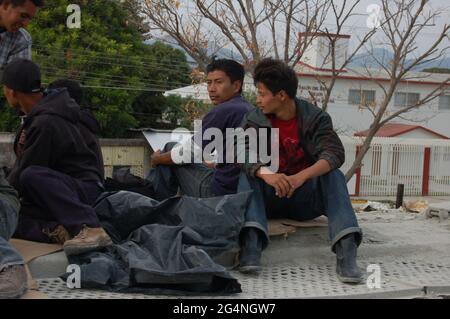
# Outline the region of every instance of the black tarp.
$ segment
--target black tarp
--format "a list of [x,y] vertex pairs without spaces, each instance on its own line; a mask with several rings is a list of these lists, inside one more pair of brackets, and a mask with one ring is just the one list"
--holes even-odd
[[115,193],[106,193],[101,196],[95,207],[102,225],[112,238],[115,244],[111,247],[102,251],[69,257],[69,263],[81,265],[81,283],[83,288],[96,288],[122,292],[167,293],[173,294],[198,293],[241,293],[240,284],[229,273],[222,264],[230,263],[239,249],[239,234],[244,222],[245,213],[251,192],[212,198],[196,198],[185,196],[173,197],[160,202],[136,193],[125,191]]

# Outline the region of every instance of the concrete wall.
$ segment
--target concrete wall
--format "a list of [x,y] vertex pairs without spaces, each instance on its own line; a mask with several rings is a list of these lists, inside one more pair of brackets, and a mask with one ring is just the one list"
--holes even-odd
[[7,167],[12,167],[13,164],[15,160],[15,156],[13,151],[13,147],[14,135],[9,133],[0,133],[0,167],[6,166]]
[[[115,168],[124,167],[130,167],[130,171],[137,176],[144,177],[147,175],[150,168],[150,157],[151,151],[145,139],[100,139],[105,167],[105,175],[110,178]],[[15,159],[13,148],[14,134],[6,133],[0,133],[0,167],[6,166],[11,168],[13,166]]]

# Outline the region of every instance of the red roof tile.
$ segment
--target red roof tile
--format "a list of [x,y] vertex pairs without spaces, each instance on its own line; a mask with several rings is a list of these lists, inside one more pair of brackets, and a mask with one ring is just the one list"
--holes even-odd
[[[408,132],[418,129],[422,129],[432,134],[436,135],[436,138],[449,139],[448,137],[436,132],[424,127],[417,125],[413,125],[397,123],[388,123],[379,129],[375,135],[377,137],[395,137]],[[358,132],[353,135],[355,136],[367,136],[369,130]]]

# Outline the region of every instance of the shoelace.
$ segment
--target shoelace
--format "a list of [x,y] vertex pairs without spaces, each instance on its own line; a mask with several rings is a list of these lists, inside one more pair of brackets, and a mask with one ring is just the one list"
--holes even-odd
[[79,234],[77,236],[76,235],[74,239],[85,239],[87,234],[88,228],[86,225],[83,225],[81,230]]

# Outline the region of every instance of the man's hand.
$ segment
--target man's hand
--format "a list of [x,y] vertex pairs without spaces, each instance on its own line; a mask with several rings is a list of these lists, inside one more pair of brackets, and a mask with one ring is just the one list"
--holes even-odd
[[287,179],[290,185],[290,189],[287,195],[288,199],[289,198],[292,196],[296,189],[297,189],[303,185],[309,178],[305,172],[306,171],[302,171],[294,175],[288,176],[287,175]]
[[151,165],[152,166],[157,166],[161,164],[160,162],[161,156],[161,152],[160,150],[156,150],[151,156],[151,161],[150,159]]
[[205,164],[208,168],[215,169],[216,163],[212,162],[204,161],[204,166]]
[[264,182],[271,186],[275,188],[276,194],[277,196],[281,198],[286,196],[289,192],[291,187],[288,180],[288,176],[284,174],[275,173],[271,172],[268,170],[263,170],[263,168],[262,168],[257,171],[257,177],[258,177],[264,180]]

